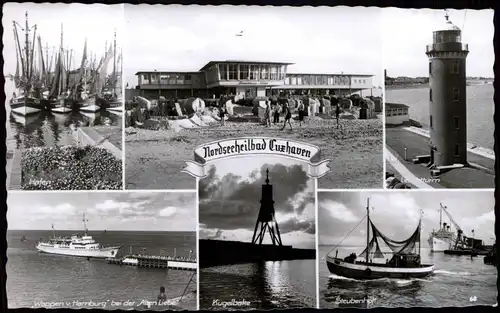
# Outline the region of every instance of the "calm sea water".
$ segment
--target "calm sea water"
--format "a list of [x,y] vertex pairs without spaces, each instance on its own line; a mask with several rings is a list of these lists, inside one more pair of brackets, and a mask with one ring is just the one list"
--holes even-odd
[[[484,148],[493,149],[494,140],[493,136],[494,128],[493,118],[494,106],[493,98],[494,88],[492,84],[486,84],[482,85],[475,85],[467,86],[467,132],[468,142],[473,143]],[[428,130],[429,124],[429,88],[418,88],[412,89],[386,90],[386,102],[401,103],[410,106],[410,118],[419,122]]]
[[[8,247],[7,254],[7,292],[9,308],[34,307],[37,301],[51,302],[92,301],[96,303],[109,300],[106,309],[127,309],[142,310],[148,308],[141,301],[156,301],[160,286],[165,286],[167,299],[179,298],[188,286],[186,294],[196,293],[196,274],[189,285],[193,272],[173,270],[141,268],[108,264],[103,260],[70,257],[38,253],[35,248],[35,243],[41,238],[52,237],[52,231],[13,231],[9,230],[7,234]],[[90,231],[89,235],[93,236],[96,241],[105,245],[122,245],[120,253],[127,254],[131,246],[134,253],[142,252],[145,247],[145,254],[158,255],[173,255],[175,247],[178,256],[188,256],[190,250],[196,251],[196,232],[132,232],[104,231],[94,232]],[[196,296],[179,305],[191,309],[196,309]],[[129,299],[134,305],[118,305],[111,307],[111,301],[123,303]],[[56,236],[72,235],[74,231],[56,231]],[[27,238],[27,243],[20,240],[23,235]],[[165,308],[152,307],[151,309],[165,310]],[[70,304],[71,308],[78,308]]]
[[[200,310],[235,310],[293,308],[316,308],[316,270],[315,266],[316,260],[295,260],[291,261],[273,261],[251,264],[244,264],[214,267],[200,270]],[[227,302],[235,304],[224,308],[213,303],[217,300],[221,303]]]
[[[344,278],[330,273],[326,265],[325,256],[335,247],[331,246],[319,246],[319,295],[321,308],[338,308],[337,298],[348,300],[355,300],[374,299],[373,304],[349,304],[350,307],[364,308],[377,307],[457,307],[475,305],[492,305],[496,304],[497,290],[496,282],[497,271],[494,266],[484,264],[482,256],[473,258],[461,256],[451,256],[440,253],[431,253],[429,249],[422,248],[421,256],[424,263],[431,263],[435,265],[435,274],[424,279],[399,280],[395,279],[381,279],[370,281],[366,281]],[[353,252],[359,254],[365,248],[361,247],[353,248],[339,247],[338,257],[344,257]],[[342,308],[347,305],[341,304]]]
[[[114,126],[122,126],[122,117],[105,110],[94,113],[85,113],[78,111],[65,114],[60,114],[48,112],[41,112],[37,114],[30,115],[26,117],[11,113],[9,103],[10,97],[7,96],[5,105],[6,117],[7,140],[14,140],[16,144],[16,148],[25,148],[46,146],[67,145],[73,144],[73,133],[76,128],[81,127],[88,127],[105,125]],[[12,82],[7,81],[5,85],[5,91],[6,95],[10,95],[15,90]]]

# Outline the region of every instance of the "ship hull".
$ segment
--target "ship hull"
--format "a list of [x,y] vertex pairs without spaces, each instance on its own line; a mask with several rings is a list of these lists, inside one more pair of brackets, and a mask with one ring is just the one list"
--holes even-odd
[[89,112],[94,113],[92,112],[97,112],[100,110],[100,106],[96,104],[96,97],[97,96],[93,95],[88,98],[78,101],[78,104],[80,111]]
[[444,251],[444,254],[449,255],[469,256],[476,256],[479,254],[475,251],[470,249],[450,250],[448,250],[448,249]]
[[10,105],[11,111],[12,113],[17,114],[24,116],[25,116],[38,113],[42,110],[42,104],[41,104],[39,99],[34,98],[30,97],[21,96],[16,98],[11,99]]
[[73,105],[71,100],[65,99],[59,99],[52,102],[51,103],[51,111],[54,113],[60,113],[64,114],[72,112],[72,107]]
[[431,239],[431,251],[434,252],[443,252],[450,249],[451,242],[449,242],[445,240],[437,238],[435,238],[435,237]]
[[434,265],[422,265],[421,267],[411,268],[397,268],[374,264],[367,265],[363,264],[356,264],[344,262],[342,259],[327,256],[327,266],[330,272],[331,273],[340,276],[354,279],[367,280],[386,278],[406,279],[415,278],[424,278],[434,273]]
[[83,249],[81,250],[66,248],[58,248],[45,246],[37,245],[36,249],[40,252],[50,254],[70,256],[76,257],[99,258],[104,258],[102,259],[108,258],[115,257],[121,247],[114,247],[102,248],[98,250],[92,251]]

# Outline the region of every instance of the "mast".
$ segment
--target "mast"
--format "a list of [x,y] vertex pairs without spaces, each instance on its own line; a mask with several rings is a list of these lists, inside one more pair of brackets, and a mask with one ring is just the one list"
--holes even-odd
[[442,216],[443,206],[441,202],[440,205],[440,220],[439,224],[440,226],[440,230],[442,227]]
[[36,25],[32,26],[34,27],[33,35],[32,44],[30,51],[31,56],[30,63],[30,81],[31,85],[33,83],[31,80],[31,79],[33,75],[35,50],[36,34],[37,27]]
[[23,76],[26,75],[25,64],[23,60],[23,54],[20,42],[19,35],[17,31],[17,26],[18,24],[14,21],[13,20],[14,35],[17,45],[16,45],[18,53],[19,58],[18,63],[20,60],[21,66],[21,71]]
[[88,233],[87,227],[87,223],[88,221],[85,217],[85,213],[83,213],[83,220],[84,226],[85,236],[87,236],[87,231]]
[[113,89],[113,93],[116,94],[116,56],[116,29],[114,32],[113,55],[113,72],[112,77]]
[[26,75],[29,80],[29,32],[28,17],[28,13],[26,10],[25,15],[25,41],[26,59]]
[[366,260],[367,266],[369,263],[369,235],[370,223],[369,206],[369,198],[367,198],[367,224],[366,241]]

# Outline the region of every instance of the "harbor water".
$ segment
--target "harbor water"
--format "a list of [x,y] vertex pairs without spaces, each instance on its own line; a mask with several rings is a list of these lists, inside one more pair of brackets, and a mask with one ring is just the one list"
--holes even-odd
[[89,113],[76,110],[70,113],[62,114],[45,111],[35,114],[26,116],[10,113],[9,97],[14,91],[14,87],[12,82],[6,81],[5,88],[5,92],[7,96],[5,107],[6,111],[6,119],[7,141],[15,142],[15,148],[18,149],[35,147],[56,146],[70,145],[74,144],[74,131],[79,127],[110,126],[122,126],[122,118],[121,116],[106,110],[101,110],[95,113]]
[[[376,307],[458,307],[476,305],[492,305],[496,304],[497,290],[496,281],[498,272],[494,266],[484,264],[483,257],[473,257],[444,255],[443,253],[431,253],[429,248],[422,248],[421,254],[422,262],[426,264],[434,264],[435,270],[433,275],[423,279],[379,279],[368,281],[358,280],[341,277],[330,273],[327,268],[325,256],[335,248],[331,246],[319,246],[319,286],[320,308],[327,308],[331,309],[342,307],[367,308]],[[360,254],[364,247],[338,247],[338,256],[343,258],[351,253]]]
[[[494,107],[493,97],[494,91],[493,84],[467,85],[467,137],[468,142],[488,149],[493,149],[494,139],[493,135],[494,129],[493,117]],[[429,129],[429,87],[421,88],[395,89],[386,89],[386,101],[392,103],[400,103],[408,105],[410,118],[421,123],[425,129]]]
[[[315,266],[316,260],[294,260],[290,261],[269,261],[265,262],[212,267],[200,270],[200,310],[241,310],[256,309],[265,310],[270,309],[303,308],[316,308],[316,270]],[[228,307],[219,306],[222,303],[228,303]]]
[[[9,308],[33,308],[42,303],[53,303],[54,308],[61,307],[58,303],[70,303],[69,308],[103,308],[84,306],[80,307],[78,303],[90,302],[97,303],[107,303],[106,309],[161,310],[166,310],[165,306],[146,306],[146,301],[156,301],[160,286],[165,286],[167,299],[173,299],[181,296],[194,272],[188,271],[145,268],[107,264],[105,260],[80,258],[39,253],[35,248],[36,241],[42,238],[47,239],[52,236],[52,231],[21,231],[9,230],[7,234],[8,248],[7,252],[8,260],[6,269],[7,273],[7,295]],[[174,255],[174,247],[178,256],[189,257],[189,250],[196,251],[196,232],[175,232],[89,231],[96,241],[106,246],[117,245],[123,246],[118,254],[128,254],[130,245],[134,253],[144,253],[150,255]],[[188,298],[187,302],[181,302],[178,306],[193,310],[197,304],[196,297]],[[196,273],[185,294],[191,294],[196,291]],[[56,231],[56,236],[69,236],[76,231]],[[19,240],[24,236],[28,241]],[[120,301],[122,305],[115,305]]]

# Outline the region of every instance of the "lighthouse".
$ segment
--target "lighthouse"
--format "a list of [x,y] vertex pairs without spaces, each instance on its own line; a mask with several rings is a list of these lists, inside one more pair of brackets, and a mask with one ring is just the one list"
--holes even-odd
[[461,37],[461,30],[451,22],[446,11],[445,24],[433,32],[433,43],[426,46],[426,54],[429,60],[429,104],[430,152],[430,168],[450,167],[454,165],[463,166],[467,164],[467,118],[466,83],[466,58],[468,54],[468,45],[463,43]]

